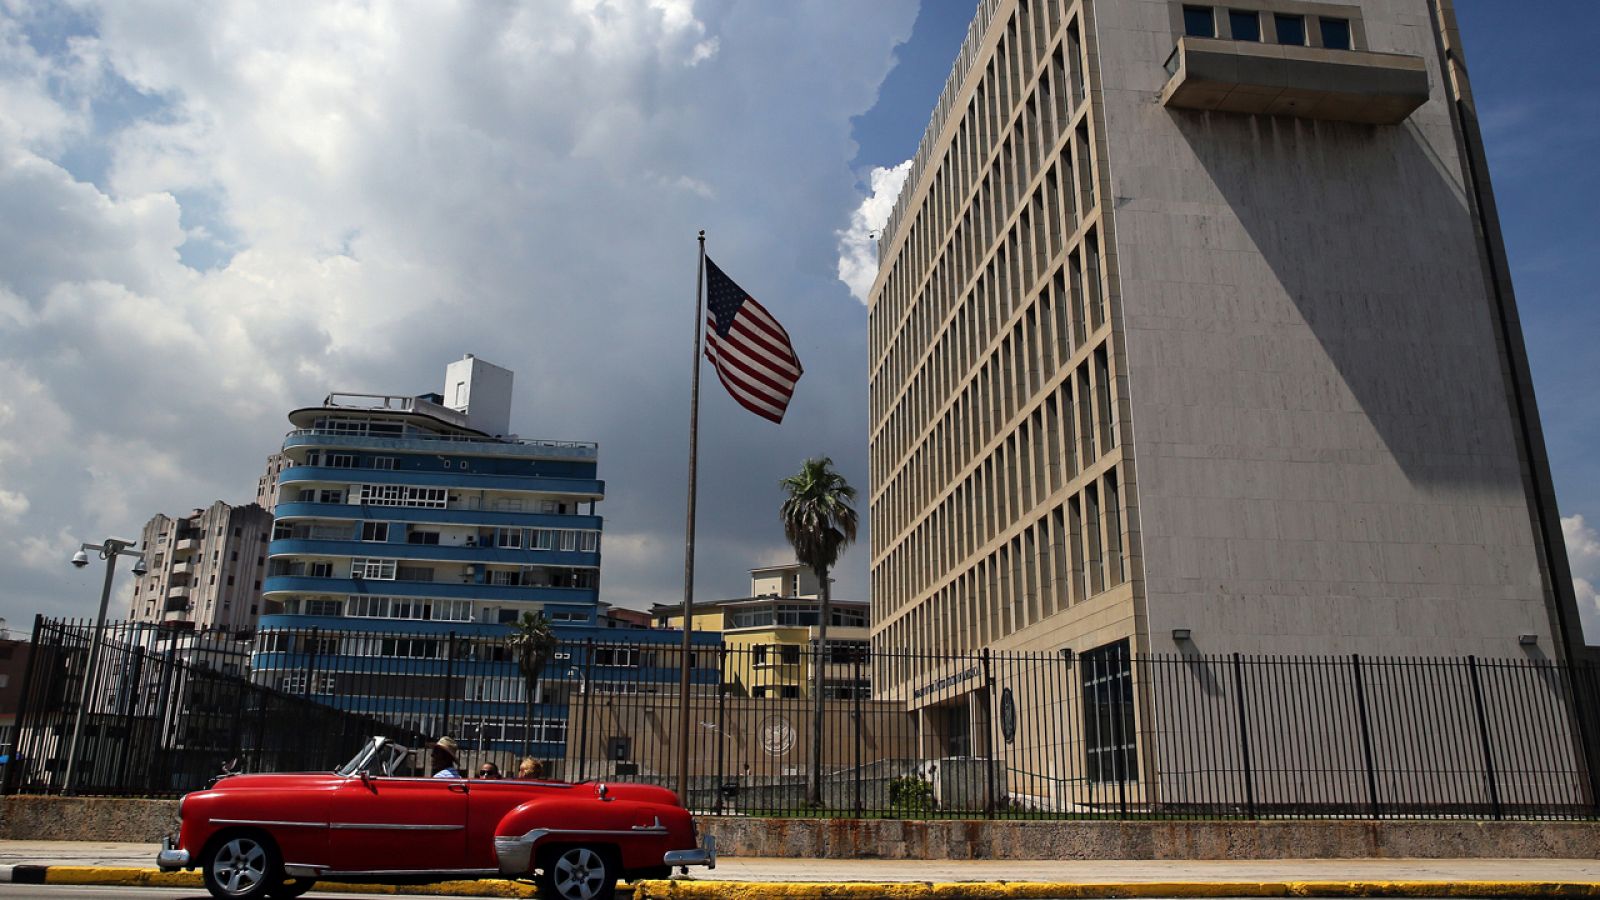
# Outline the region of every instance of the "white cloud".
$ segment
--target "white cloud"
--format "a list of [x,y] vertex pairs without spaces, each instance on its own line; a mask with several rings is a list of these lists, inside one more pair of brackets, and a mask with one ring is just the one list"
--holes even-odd
[[1600,594],[1595,586],[1600,583],[1600,533],[1586,523],[1582,515],[1563,516],[1561,520],[1583,631],[1587,642],[1593,644],[1600,643]]
[[[281,443],[288,411],[337,390],[409,393],[439,389],[443,365],[470,350],[517,372],[513,427],[527,436],[600,441],[608,540],[601,599],[640,605],[680,592],[687,371],[695,230],[706,227],[712,252],[787,325],[808,368],[784,427],[768,428],[719,395],[702,395],[702,472],[717,469],[719,485],[702,485],[698,584],[711,595],[743,591],[747,570],[776,538],[777,480],[807,455],[826,451],[863,482],[865,399],[860,309],[835,281],[835,230],[857,205],[850,118],[869,109],[917,12],[911,0],[869,4],[847,15],[801,4],[696,5],[688,0],[574,0],[561,4],[387,6],[337,1],[308,6],[86,0],[66,15],[46,6],[0,4],[0,384],[0,542],[20,550],[0,616],[82,613],[82,590],[63,561],[77,541],[134,534],[151,514],[251,498],[264,458]],[[865,597],[865,553],[852,554],[840,580]]]
[[912,160],[908,160],[891,168],[874,167],[870,175],[870,193],[852,214],[849,227],[838,232],[838,277],[858,300],[865,304],[878,271],[877,250],[877,235],[885,225],[908,175]]

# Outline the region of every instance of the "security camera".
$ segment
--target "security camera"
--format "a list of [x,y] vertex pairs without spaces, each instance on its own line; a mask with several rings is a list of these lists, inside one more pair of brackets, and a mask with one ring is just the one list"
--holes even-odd
[[74,566],[80,569],[88,565],[89,561],[86,552],[81,549],[74,554],[71,561]]
[[143,558],[139,558],[135,562],[131,570],[133,575],[141,577],[145,576],[148,572],[148,568]]

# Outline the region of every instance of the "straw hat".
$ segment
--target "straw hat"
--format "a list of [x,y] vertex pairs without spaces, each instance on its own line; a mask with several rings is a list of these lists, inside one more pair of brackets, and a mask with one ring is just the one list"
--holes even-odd
[[451,737],[446,736],[438,739],[432,746],[441,750],[448,754],[453,761],[459,759],[459,747],[457,742]]

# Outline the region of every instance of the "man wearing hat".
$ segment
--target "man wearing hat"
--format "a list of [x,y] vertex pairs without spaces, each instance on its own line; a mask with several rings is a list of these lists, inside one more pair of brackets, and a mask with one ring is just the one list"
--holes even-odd
[[438,778],[463,778],[466,776],[458,769],[458,758],[459,750],[457,742],[451,737],[446,736],[438,739],[431,747],[431,766],[435,771],[433,777]]

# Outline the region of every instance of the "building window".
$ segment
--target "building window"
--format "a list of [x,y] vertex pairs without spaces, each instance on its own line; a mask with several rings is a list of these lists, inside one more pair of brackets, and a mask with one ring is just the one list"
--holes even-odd
[[337,599],[329,598],[308,598],[305,605],[305,614],[313,616],[325,616],[338,617],[343,615],[343,603]]
[[389,522],[362,522],[361,540],[365,542],[388,542]]
[[1303,46],[1305,42],[1305,28],[1303,16],[1297,15],[1276,14],[1274,18],[1277,44]]
[[229,586],[233,586],[235,583],[235,576],[231,574],[227,576],[226,585]]
[[408,543],[412,544],[427,545],[439,545],[440,533],[435,531],[411,531],[407,537]]
[[391,470],[395,469],[396,463],[396,458],[392,457],[381,456],[372,458],[372,468],[380,470]]
[[1261,40],[1259,14],[1255,11],[1229,10],[1229,19],[1232,39],[1239,41],[1259,42]]
[[499,529],[497,537],[497,547],[505,549],[520,549],[522,545],[522,533],[521,529],[516,529]]
[[358,579],[394,580],[396,576],[396,562],[392,560],[355,558],[351,562],[352,569],[351,577]]
[[1138,775],[1131,658],[1127,639],[1084,652],[1081,661],[1087,778],[1094,782],[1136,781]]
[[1184,5],[1183,12],[1185,35],[1194,37],[1211,38],[1216,36],[1215,22],[1212,8],[1205,6],[1194,6]]
[[1347,50],[1352,49],[1349,19],[1323,17],[1319,20],[1323,47],[1330,49]]
[[344,493],[340,490],[320,490],[318,494],[318,502],[325,504],[342,504],[344,501]]
[[327,466],[337,468],[354,468],[357,460],[353,454],[331,453],[327,457]]

